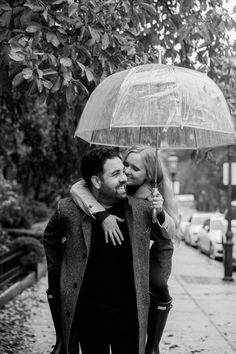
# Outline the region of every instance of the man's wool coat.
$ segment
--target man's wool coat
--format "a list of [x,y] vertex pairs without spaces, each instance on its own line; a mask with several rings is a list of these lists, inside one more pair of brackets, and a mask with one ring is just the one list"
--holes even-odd
[[[70,343],[73,336],[72,329],[72,325],[78,298],[89,255],[90,250],[92,223],[91,218],[78,208],[70,198],[65,198],[59,202],[56,211],[50,220],[45,230],[43,240],[47,258],[49,287],[49,290],[60,290],[61,304],[62,327],[63,339],[66,350],[66,354],[69,354]],[[167,268],[171,259],[173,247],[169,234],[173,231],[173,223],[168,218],[169,230],[157,224],[151,224],[150,208],[150,204],[146,201],[129,197],[125,209],[125,214],[128,227],[133,259],[133,266],[138,318],[139,324],[139,352],[136,354],[144,354],[147,328],[149,305],[149,254],[150,238],[156,243],[157,253],[159,246],[164,238],[167,245],[165,250],[170,257],[166,256]],[[65,247],[61,247],[64,240],[66,240]],[[51,284],[53,284],[54,289],[50,289]]]

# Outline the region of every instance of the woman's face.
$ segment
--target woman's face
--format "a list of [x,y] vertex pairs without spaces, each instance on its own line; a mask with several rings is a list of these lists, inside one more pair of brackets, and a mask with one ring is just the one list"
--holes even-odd
[[132,186],[139,186],[145,182],[146,178],[146,170],[143,164],[142,159],[139,153],[135,153],[131,152],[126,158],[124,162],[125,169],[125,173],[127,177],[127,185]]

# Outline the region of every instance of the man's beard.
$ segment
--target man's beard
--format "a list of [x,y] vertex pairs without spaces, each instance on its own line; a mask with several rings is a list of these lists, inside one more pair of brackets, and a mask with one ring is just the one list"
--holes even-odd
[[127,198],[126,184],[122,183],[123,184],[120,184],[113,190],[112,191],[108,188],[104,187],[100,190],[99,197],[100,198],[107,201],[112,202],[114,203],[120,201],[118,200],[123,200]]
[[117,198],[119,199],[123,199],[127,198],[127,195],[126,184],[121,184],[120,186],[116,188],[117,193],[115,194],[117,194]]

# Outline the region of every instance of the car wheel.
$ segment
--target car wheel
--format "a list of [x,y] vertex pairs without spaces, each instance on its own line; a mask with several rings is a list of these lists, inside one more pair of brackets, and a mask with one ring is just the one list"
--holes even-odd
[[216,258],[215,255],[214,247],[211,243],[209,249],[209,256],[211,259],[215,259]]

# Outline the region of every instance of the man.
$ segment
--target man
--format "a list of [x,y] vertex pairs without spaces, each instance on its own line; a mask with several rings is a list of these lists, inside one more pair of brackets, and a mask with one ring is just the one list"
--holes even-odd
[[[115,247],[105,241],[102,229],[100,225],[103,215],[99,216],[96,220],[86,215],[68,198],[60,201],[57,210],[47,225],[44,235],[44,243],[48,265],[48,277],[49,285],[48,296],[57,335],[57,344],[53,353],[79,354],[78,342],[83,354],[109,354],[110,346],[113,354],[144,354],[147,328],[149,304],[149,250],[150,234],[156,243],[161,235],[168,238],[166,229],[158,224],[151,224],[150,207],[148,202],[131,197],[127,198],[126,189],[126,177],[123,164],[117,152],[111,148],[97,147],[90,151],[82,158],[81,167],[82,176],[96,199],[113,214],[125,220],[120,226],[124,239],[122,245]],[[66,237],[66,245],[63,250],[62,241]]]

